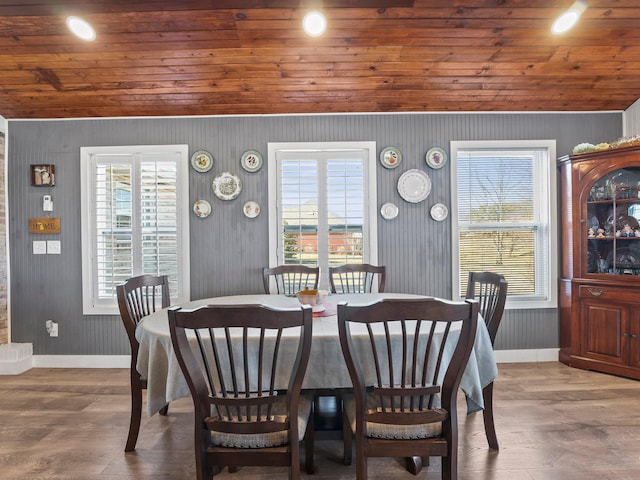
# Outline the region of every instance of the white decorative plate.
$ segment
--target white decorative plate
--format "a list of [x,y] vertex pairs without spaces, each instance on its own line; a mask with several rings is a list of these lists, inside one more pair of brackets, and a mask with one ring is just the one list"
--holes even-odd
[[398,148],[394,147],[386,147],[381,151],[380,156],[380,161],[382,165],[386,168],[390,169],[398,167],[402,160],[402,154]]
[[416,169],[412,169],[403,173],[398,180],[397,188],[400,195],[405,201],[412,203],[418,203],[426,199],[430,193],[431,189],[431,181],[428,175],[424,171]]
[[446,164],[447,160],[447,154],[442,148],[438,147],[431,147],[426,154],[425,160],[428,166],[434,169],[440,169]]
[[242,154],[241,161],[241,165],[244,170],[251,173],[257,172],[262,167],[263,161],[261,154],[255,150],[247,150]]
[[398,213],[398,208],[395,204],[391,203],[386,203],[382,205],[381,210],[381,214],[383,218],[387,220],[391,220],[397,217]]
[[203,173],[209,171],[213,165],[213,157],[209,152],[200,150],[194,153],[191,158],[191,164],[195,171]]
[[433,205],[430,211],[430,214],[433,219],[437,221],[442,221],[446,219],[448,215],[448,209],[443,203],[438,203]]
[[222,200],[232,200],[238,197],[242,189],[242,183],[239,177],[229,172],[223,172],[214,179],[212,185],[213,191],[216,196]]
[[260,213],[260,207],[258,203],[254,201],[249,201],[244,204],[243,209],[243,214],[248,218],[253,218],[257,217]]
[[205,200],[197,200],[193,206],[193,210],[196,216],[200,218],[205,218],[209,216],[211,212],[211,206],[209,202]]

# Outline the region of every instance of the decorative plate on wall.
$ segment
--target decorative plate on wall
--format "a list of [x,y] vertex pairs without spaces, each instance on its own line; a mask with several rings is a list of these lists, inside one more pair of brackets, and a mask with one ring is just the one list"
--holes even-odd
[[386,168],[391,169],[398,167],[402,160],[402,154],[397,147],[390,146],[383,149],[380,154],[380,161],[382,165]]
[[194,153],[191,158],[191,164],[194,169],[198,172],[202,173],[207,172],[212,168],[213,164],[213,157],[209,152],[200,150]]
[[244,204],[243,209],[243,214],[248,218],[253,218],[257,217],[260,213],[260,207],[258,203],[254,201],[249,201]]
[[255,150],[247,150],[242,154],[241,161],[241,165],[244,170],[250,173],[257,172],[262,167],[263,161],[261,154]]
[[405,201],[412,203],[419,203],[426,199],[430,193],[431,189],[431,181],[428,175],[424,171],[416,169],[412,169],[403,173],[398,180],[397,188],[400,195]]
[[211,213],[211,206],[209,202],[205,200],[197,200],[193,206],[193,210],[196,216],[200,218],[204,218],[208,217]]
[[426,154],[425,160],[428,166],[434,169],[440,169],[446,164],[447,160],[447,153],[442,148],[438,147],[430,148]]
[[430,214],[433,219],[437,221],[442,221],[446,219],[448,215],[448,209],[443,203],[438,203],[433,205],[430,211]]
[[381,210],[381,214],[383,218],[387,220],[391,220],[397,217],[399,210],[397,206],[395,204],[391,203],[386,203],[382,205]]
[[223,172],[214,179],[212,185],[213,191],[216,196],[222,200],[228,201],[237,198],[242,189],[242,183],[239,177],[229,172]]

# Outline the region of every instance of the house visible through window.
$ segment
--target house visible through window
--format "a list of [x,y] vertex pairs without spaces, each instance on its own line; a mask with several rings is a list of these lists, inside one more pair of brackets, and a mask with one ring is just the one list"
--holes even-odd
[[453,289],[455,299],[464,296],[469,271],[492,271],[504,275],[509,283],[507,308],[550,308],[556,306],[556,232],[555,143],[551,141],[479,142],[451,142],[452,171]]
[[320,288],[329,289],[328,266],[350,263],[377,263],[376,183],[375,178],[375,142],[359,142],[333,143],[314,144],[269,144],[270,250],[270,262],[271,266],[287,264],[319,265],[321,269]]
[[143,274],[169,274],[172,303],[189,299],[189,284],[188,265],[189,261],[188,148],[185,144],[164,146],[115,147],[82,147],[81,152],[82,185],[83,281],[83,305],[85,314],[102,314],[117,313],[116,286],[132,276]]

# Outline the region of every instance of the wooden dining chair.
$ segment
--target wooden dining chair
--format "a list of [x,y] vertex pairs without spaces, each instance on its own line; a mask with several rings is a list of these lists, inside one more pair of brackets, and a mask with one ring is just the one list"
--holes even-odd
[[[294,265],[282,265],[275,267],[263,269],[263,280],[264,290],[266,294],[277,294],[294,295],[299,291],[305,289],[313,289],[317,291],[320,271],[319,267],[314,267],[296,264]],[[275,291],[271,290],[271,284],[275,284]]]
[[[130,381],[131,391],[131,411],[129,431],[125,448],[125,452],[133,451],[136,445],[140,427],[142,407],[142,391],[147,388],[147,382],[136,369],[139,346],[135,333],[136,328],[141,319],[161,308],[167,308],[170,304],[169,282],[167,274],[159,276],[146,274],[130,278],[124,283],[116,287],[117,297],[120,314],[128,337],[131,348]],[[168,405],[160,409],[160,414],[167,415]]]
[[[367,457],[416,457],[428,460],[429,456],[442,456],[442,479],[453,480],[457,479],[458,437],[457,412],[457,392],[475,340],[478,312],[478,301],[455,302],[432,298],[419,299],[388,299],[366,306],[350,306],[345,303],[338,304],[338,327],[341,346],[354,390],[353,395],[344,394],[345,430],[354,432],[356,447],[356,479],[363,480],[367,479]],[[345,460],[351,457],[351,435],[344,435]]]
[[[466,295],[466,299],[476,299],[479,303],[479,312],[486,324],[490,339],[493,346],[502,319],[506,301],[508,284],[504,276],[493,272],[469,272]],[[486,436],[490,448],[497,450],[499,449],[493,414],[493,381],[483,388],[484,405],[483,416]]]
[[333,267],[329,267],[330,287],[332,293],[371,293],[373,290],[374,282],[377,276],[377,291],[381,293],[384,292],[386,277],[386,266],[376,266],[364,263],[365,264],[347,264]]
[[[209,479],[227,465],[232,472],[239,466],[289,466],[289,479],[298,479],[300,474],[299,440],[305,438],[305,471],[313,474],[313,394],[301,394],[302,383],[308,363],[312,338],[312,308],[305,305],[299,308],[283,310],[260,305],[208,305],[192,310],[180,310],[178,306],[169,310],[169,327],[174,351],[189,388],[194,403],[195,425],[195,449],[197,476],[198,480]],[[282,335],[294,335],[299,339],[295,361],[286,361],[287,356],[280,349]],[[241,341],[231,341],[231,329],[241,337]]]

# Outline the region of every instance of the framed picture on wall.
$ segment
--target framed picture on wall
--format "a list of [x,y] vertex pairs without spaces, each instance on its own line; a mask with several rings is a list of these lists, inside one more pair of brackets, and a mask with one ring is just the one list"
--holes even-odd
[[31,185],[36,186],[55,186],[55,166],[50,164],[48,165],[44,164],[42,165],[31,165]]

